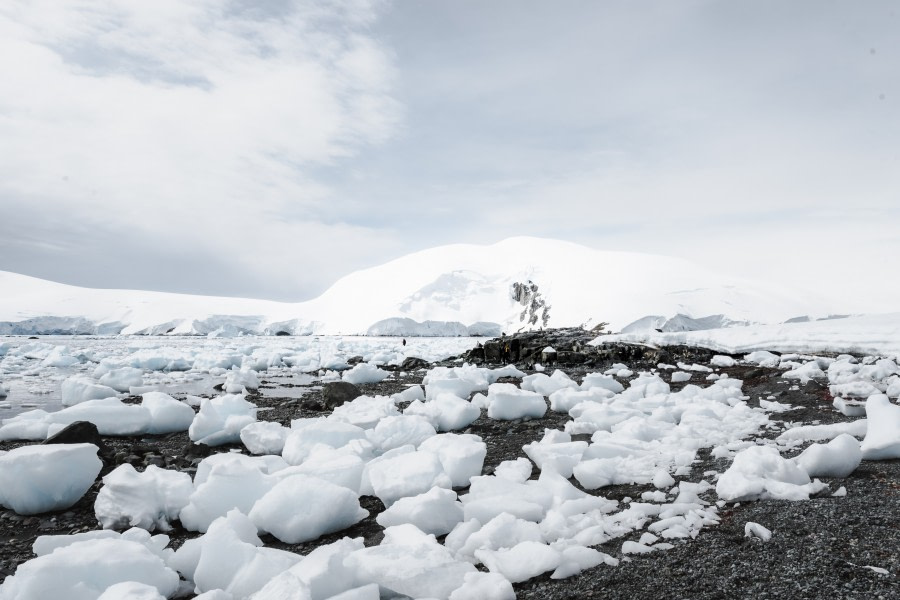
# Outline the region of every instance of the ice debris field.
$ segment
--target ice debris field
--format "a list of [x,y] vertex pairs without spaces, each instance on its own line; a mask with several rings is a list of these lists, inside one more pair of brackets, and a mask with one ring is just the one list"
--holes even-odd
[[[594,568],[613,568],[634,554],[664,552],[682,543],[702,543],[702,531],[719,523],[719,510],[729,503],[775,499],[802,501],[819,494],[842,495],[819,478],[846,478],[862,461],[900,459],[900,370],[895,357],[831,357],[758,351],[738,356],[717,356],[708,364],[659,364],[641,373],[621,364],[574,379],[562,370],[525,373],[513,366],[485,368],[459,362],[422,371],[422,383],[390,396],[359,396],[321,417],[295,419],[288,425],[265,421],[247,393],[258,388],[263,377],[294,377],[311,384],[338,379],[363,384],[397,376],[381,368],[412,355],[436,360],[455,354],[473,340],[412,340],[323,339],[287,342],[216,341],[173,347],[170,341],[101,341],[76,349],[44,341],[0,343],[2,389],[33,386],[60,389],[61,410],[32,409],[1,419],[0,440],[43,440],[75,421],[93,421],[103,435],[125,436],[187,431],[191,440],[213,446],[240,444],[237,450],[217,452],[199,462],[194,475],[151,465],[140,471],[125,463],[104,475],[94,506],[98,529],[73,535],[37,537],[29,560],[0,586],[0,600],[61,598],[154,600],[198,594],[203,600],[336,600],[390,598],[515,599],[513,584],[544,574],[560,580]],[[0,454],[0,504],[24,516],[62,510],[77,503],[104,467],[93,444],[23,444]],[[751,407],[739,381],[723,371],[738,363],[780,368],[785,385],[796,386],[812,379],[828,386],[842,420],[832,425],[773,422],[770,417],[793,409],[771,398]],[[461,432],[482,415],[496,421],[542,418],[549,412],[566,415],[563,428],[545,430],[522,448],[522,455],[484,474],[487,446],[480,436]],[[376,496],[386,508],[375,518],[385,532],[379,544],[366,546],[362,538],[345,537],[303,555],[266,546],[264,536],[292,545],[346,529],[368,516],[359,499]],[[730,461],[727,469],[687,481],[701,448]],[[173,390],[193,377],[220,382],[222,391],[204,398]],[[603,487],[619,484],[643,485],[640,496],[619,501],[604,498]],[[177,526],[197,534],[174,551],[166,532]],[[747,521],[745,534],[764,542],[779,533]]]

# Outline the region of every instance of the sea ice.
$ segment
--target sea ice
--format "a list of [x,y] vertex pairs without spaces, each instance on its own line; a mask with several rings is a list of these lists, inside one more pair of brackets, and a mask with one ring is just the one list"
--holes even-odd
[[77,502],[91,486],[102,468],[102,463],[97,456],[98,448],[92,444],[51,444],[18,447],[0,456],[0,504],[24,516],[68,508]]
[[62,403],[63,406],[72,406],[90,400],[116,397],[116,390],[105,385],[101,385],[97,383],[92,379],[83,375],[75,375],[64,380],[61,385]]
[[119,392],[128,393],[131,387],[139,387],[143,385],[143,370],[131,367],[124,367],[111,370],[100,376],[99,383],[103,385],[108,386]]

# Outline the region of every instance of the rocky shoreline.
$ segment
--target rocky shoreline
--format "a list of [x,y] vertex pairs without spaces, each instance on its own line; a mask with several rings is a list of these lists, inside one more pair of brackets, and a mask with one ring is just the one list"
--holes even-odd
[[[827,493],[802,502],[766,500],[722,507],[720,525],[703,529],[697,539],[675,543],[674,548],[642,555],[621,555],[621,543],[639,535],[615,539],[597,548],[621,560],[618,567],[599,566],[567,579],[551,580],[548,574],[514,585],[517,597],[539,599],[591,598],[893,598],[900,596],[900,555],[900,460],[867,461],[846,479],[823,479],[832,493],[844,486],[848,495],[836,498]],[[31,546],[38,535],[63,535],[99,529],[92,507],[104,475],[125,462],[140,469],[150,464],[193,474],[198,463],[211,452],[246,451],[240,444],[211,448],[191,444],[186,432],[136,438],[102,437],[104,469],[87,494],[68,510],[25,518],[8,510],[0,511],[0,582],[15,572],[18,565],[34,556]],[[533,373],[537,362],[562,369],[577,382],[587,374],[624,362],[634,373],[655,368],[658,363],[709,363],[712,351],[686,347],[653,348],[620,343],[598,348],[586,344],[597,335],[577,328],[527,333],[490,340],[459,358],[482,365],[512,361],[527,373]],[[828,423],[849,420],[832,408],[829,390],[814,381],[795,389],[777,385],[782,370],[751,365],[738,365],[721,369],[727,376],[744,381],[743,391],[752,407],[759,406],[759,399],[773,397],[798,409],[769,416],[773,422]],[[292,418],[324,416],[352,390],[315,385],[298,397],[285,383],[262,374],[260,390],[247,398],[260,407],[258,418],[289,425]],[[490,474],[501,461],[524,456],[522,446],[539,438],[545,429],[561,429],[570,416],[549,411],[543,418],[496,422],[483,415],[464,431],[481,436],[488,448],[483,473]],[[265,535],[265,545],[303,554],[345,536],[364,538],[366,546],[380,543],[383,531],[374,518],[385,508],[376,497],[363,497],[360,502],[372,514],[352,527],[307,543],[289,545]],[[427,363],[413,361],[396,369],[395,376],[379,383],[359,385],[359,392],[368,395],[389,395],[421,382]],[[726,470],[731,459],[715,458],[707,449],[701,450],[689,476],[681,479],[695,482]],[[638,497],[648,486],[616,485],[589,492],[619,501]],[[770,542],[744,537],[744,524],[749,521],[762,524],[774,533]],[[176,525],[169,534],[172,549],[199,535]],[[710,490],[700,497],[712,503],[717,497]],[[3,442],[0,451],[25,444]],[[764,432],[759,437],[775,436],[781,429]],[[687,384],[671,383],[673,392]],[[545,353],[548,347],[555,351],[552,357]],[[868,567],[887,570],[886,575]],[[451,359],[442,364],[460,364]]]

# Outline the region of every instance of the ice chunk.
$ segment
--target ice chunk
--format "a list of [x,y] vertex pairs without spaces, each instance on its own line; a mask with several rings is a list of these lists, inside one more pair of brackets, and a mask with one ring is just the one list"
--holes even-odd
[[625,389],[623,385],[617,381],[610,375],[599,373],[589,373],[582,379],[581,390],[590,390],[599,388],[607,390],[615,394],[621,393]]
[[415,399],[405,410],[404,414],[421,416],[429,420],[437,431],[449,431],[461,429],[466,427],[477,419],[481,413],[479,408],[468,401],[453,394],[447,393],[441,393],[425,403]]
[[272,454],[281,454],[289,434],[291,430],[276,422],[264,421],[257,421],[244,426],[240,432],[240,438],[245,447],[253,454],[257,455]]
[[691,378],[692,374],[687,372],[681,371],[676,371],[671,374],[671,383],[679,383],[689,381]]
[[810,477],[848,477],[859,465],[863,456],[859,441],[849,434],[841,434],[826,444],[812,444],[793,460],[808,473]]
[[61,598],[69,600],[95,600],[110,587],[120,582],[134,582],[153,587],[164,597],[172,596],[178,588],[179,579],[177,573],[167,567],[159,556],[139,542],[119,538],[115,539],[91,539],[71,544],[21,564],[13,576],[8,577],[0,589],[0,597],[4,600],[43,600]]
[[360,427],[354,425],[333,420],[317,419],[308,422],[304,422],[300,428],[295,428],[287,437],[283,451],[282,456],[287,463],[293,465],[300,465],[311,453],[315,446],[322,445],[334,448],[340,448],[355,440],[366,440],[366,431]]
[[283,542],[293,544],[315,539],[327,533],[338,531],[356,523],[368,516],[368,512],[360,507],[357,494],[350,490],[316,477],[304,475],[294,475],[281,480],[253,506],[249,516],[259,530],[270,533]]
[[447,433],[433,436],[422,442],[419,447],[420,450],[432,452],[437,455],[444,470],[450,479],[452,487],[467,487],[473,477],[481,474],[487,449],[486,445],[479,436],[471,434],[461,434]]
[[435,427],[424,417],[416,415],[400,415],[386,417],[380,420],[376,426],[366,432],[367,438],[379,451],[383,452],[409,444],[417,447],[424,441],[436,435]]
[[107,372],[99,378],[99,383],[103,385],[108,386],[119,392],[128,393],[131,387],[139,387],[143,385],[143,370],[131,367],[123,367],[118,369],[114,369]]
[[543,396],[539,394],[519,389],[515,385],[506,383],[496,383],[490,385],[488,392],[488,417],[500,420],[512,420],[526,417],[539,418],[543,417],[547,410],[547,404]]
[[388,507],[400,498],[422,494],[434,487],[450,488],[452,483],[445,472],[437,454],[427,451],[418,451],[402,454],[371,464],[367,472],[374,494]]
[[510,581],[498,573],[473,572],[465,574],[464,583],[450,594],[449,600],[515,600],[516,596]]
[[884,460],[900,458],[900,406],[891,403],[887,395],[879,394],[868,397],[866,404],[866,412],[868,427],[865,438],[861,446],[863,460]]
[[732,357],[724,355],[714,355],[710,361],[710,365],[718,367],[723,367],[725,368],[734,366],[736,362]]
[[780,362],[779,356],[767,351],[756,351],[744,356],[743,361],[755,364],[764,367],[777,367]]
[[163,434],[188,430],[194,420],[195,414],[191,407],[162,392],[149,392],[143,394],[141,405],[149,411],[150,417],[150,422],[145,433],[151,434]]
[[62,401],[62,406],[72,406],[90,400],[116,397],[116,390],[105,385],[100,385],[90,378],[83,375],[75,375],[64,380],[61,387]]
[[132,465],[126,463],[118,467],[103,478],[103,485],[98,494],[94,504],[95,515],[105,529],[122,529],[133,526],[152,531],[157,528],[163,531],[169,530],[171,522],[177,519],[181,511],[188,503],[194,489],[189,474],[161,469],[153,465],[148,466],[143,473],[137,472]]
[[828,487],[817,480],[811,484],[808,474],[792,460],[783,459],[775,448],[767,446],[754,446],[737,453],[731,466],[719,478],[715,489],[720,499],[730,502],[739,502],[747,500],[766,499],[806,500],[810,495]]
[[189,428],[189,437],[195,443],[215,446],[240,441],[240,431],[247,425],[256,421],[256,405],[247,401],[240,395],[229,394],[210,399],[202,404],[199,412],[194,418]]
[[578,385],[562,371],[556,370],[551,377],[541,373],[534,374],[524,377],[521,384],[521,389],[538,393],[545,396],[549,396],[555,392],[562,389],[577,389]]
[[448,533],[459,523],[463,520],[463,510],[462,503],[458,502],[456,492],[436,487],[422,494],[399,499],[376,518],[377,523],[385,527],[406,524],[414,525],[423,532],[440,536]]
[[96,600],[165,600],[165,597],[161,595],[156,587],[141,583],[132,581],[128,581],[115,584],[106,589]]
[[551,575],[551,579],[562,579],[576,575],[587,569],[595,567],[601,564],[606,564],[610,566],[618,566],[618,560],[598,550],[569,542],[553,546],[561,552],[561,563]]
[[378,383],[388,377],[390,373],[379,368],[376,365],[368,363],[361,363],[356,365],[351,369],[342,374],[343,380],[356,385],[363,384]]
[[391,397],[381,396],[360,396],[333,409],[330,420],[343,422],[367,429],[375,427],[383,418],[400,415]]
[[511,548],[496,550],[483,549],[475,551],[475,556],[493,573],[498,573],[513,583],[525,581],[546,572],[555,570],[562,561],[561,553],[548,545],[534,541],[524,541]]
[[92,444],[50,444],[18,447],[0,456],[0,504],[9,508],[19,514],[28,515],[68,508],[77,502],[93,484],[102,467],[102,463],[97,456],[98,447]]
[[654,474],[652,482],[655,487],[660,490],[665,489],[672,487],[675,483],[675,481],[667,471],[661,470]]
[[477,519],[467,520],[465,526],[457,528],[447,539],[446,545],[457,553],[459,558],[475,563],[479,561],[475,557],[475,552],[482,549],[495,550],[503,548],[510,548],[524,541],[544,542],[540,526],[534,522],[518,518],[509,513],[502,512],[482,525]]
[[204,592],[217,589],[225,590],[235,598],[245,598],[258,591],[272,579],[296,564],[302,556],[276,549],[262,547],[252,524],[243,514],[234,511],[212,523],[207,534],[184,544],[170,562],[186,577],[193,580],[196,586],[195,592]]
[[240,394],[248,390],[255,390],[259,388],[259,381],[255,371],[248,369],[239,369],[234,365],[231,370],[226,374],[226,379],[223,385],[223,388],[226,394]]
[[27,411],[8,419],[0,420],[0,441],[13,440],[42,440],[46,439],[50,423],[48,418],[50,413],[40,409]]
[[509,460],[501,462],[495,469],[494,474],[496,477],[505,479],[519,483],[523,483],[530,478],[533,470],[532,463],[527,459],[520,457],[514,460]]
[[378,586],[373,584],[360,588],[354,587],[356,579],[355,574],[344,566],[344,560],[350,553],[364,548],[362,538],[351,539],[346,537],[333,543],[321,546],[312,551],[298,563],[273,579],[269,583],[253,596],[251,600],[299,600],[303,599],[320,600],[338,598],[340,594],[356,591],[357,595],[349,595],[344,598],[368,598],[374,589],[374,600],[378,600]]
[[350,554],[344,561],[344,565],[355,573],[358,583],[377,583],[382,591],[382,597],[401,595],[413,598],[448,598],[452,592],[463,585],[467,574],[477,572],[472,564],[456,560],[448,550],[436,542],[434,536],[426,535],[410,524],[386,528],[384,539],[380,545],[361,549]]
[[206,531],[212,522],[232,510],[237,509],[245,514],[249,513],[254,504],[271,489],[276,482],[264,474],[264,463],[237,459],[217,463],[208,471],[208,475],[200,484],[196,481],[201,479],[199,466],[195,482],[195,488],[190,497],[189,502],[180,513],[180,521],[185,528],[192,531]]
[[127,436],[145,433],[150,426],[152,418],[149,410],[142,406],[127,404],[117,398],[113,397],[103,399],[87,400],[76,405],[48,415],[47,420],[50,424],[47,435],[52,435],[72,423],[78,421],[90,421],[96,425],[101,435]]
[[748,521],[745,525],[745,537],[757,538],[764,542],[766,542],[770,540],[772,536],[772,531],[757,523]]
[[572,442],[569,435],[565,433],[565,440],[555,440],[551,437],[555,433],[563,433],[546,430],[545,437],[539,442],[534,442],[526,445],[522,448],[526,454],[540,470],[552,470],[567,478],[572,477],[573,469],[580,461],[588,446],[588,442],[582,441]]

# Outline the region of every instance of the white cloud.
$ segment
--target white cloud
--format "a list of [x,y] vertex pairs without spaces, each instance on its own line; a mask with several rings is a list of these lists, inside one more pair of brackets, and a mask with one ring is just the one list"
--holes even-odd
[[[227,253],[273,275],[277,271],[266,259],[295,253],[298,238],[345,239],[348,231],[377,247],[390,247],[362,228],[317,224],[319,212],[328,210],[329,189],[312,174],[392,135],[400,109],[390,92],[394,75],[390,56],[368,32],[379,4],[362,0],[265,3],[204,1],[111,2],[86,0],[62,2],[8,1],[0,7],[0,74],[6,91],[0,95],[0,138],[5,148],[0,166],[0,199],[4,212],[38,204],[45,212],[62,211],[73,221],[143,234],[164,231],[170,237],[184,236],[184,252]],[[327,276],[316,263],[307,265],[307,281],[321,285]],[[272,221],[288,209],[304,216],[298,222]]]

